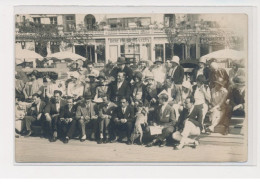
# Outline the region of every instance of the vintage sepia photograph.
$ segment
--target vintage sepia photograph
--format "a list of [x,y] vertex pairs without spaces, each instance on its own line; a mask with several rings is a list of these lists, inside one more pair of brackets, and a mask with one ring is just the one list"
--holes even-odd
[[248,159],[248,73],[248,15],[239,13],[160,13],[88,14],[78,14],[73,14],[15,14],[15,44],[15,119],[14,127],[15,163],[119,163],[175,163],[180,162],[221,163],[246,163]]

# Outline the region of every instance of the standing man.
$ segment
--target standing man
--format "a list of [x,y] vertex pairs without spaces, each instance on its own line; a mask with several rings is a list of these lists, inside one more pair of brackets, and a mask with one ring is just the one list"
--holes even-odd
[[46,107],[44,113],[45,111],[45,118],[46,116],[48,134],[50,137],[50,142],[55,142],[57,139],[57,124],[59,117],[60,109],[62,109],[66,104],[66,102],[65,101],[61,99],[62,92],[58,90],[55,90],[54,93],[54,99],[48,103]]
[[194,102],[195,102],[194,98],[190,95],[185,101],[184,105],[184,109],[182,113],[180,115],[177,126],[178,131],[175,132],[172,136],[174,140],[180,141],[180,144],[175,148],[178,149],[182,149],[185,145],[189,145],[194,144],[192,145],[196,146],[198,145],[198,141],[194,140],[196,139],[190,139],[189,136],[199,136],[203,128],[202,123],[202,108],[199,106],[194,106]]
[[86,127],[92,129],[91,137],[91,141],[95,139],[95,135],[97,131],[98,125],[97,119],[98,117],[98,109],[96,104],[92,102],[91,96],[85,96],[85,102],[77,107],[76,116],[76,120],[78,120],[81,130],[81,137],[80,141],[83,142],[86,140]]
[[113,68],[110,74],[110,77],[111,75],[114,79],[118,79],[117,78],[119,72],[124,72],[125,74],[125,80],[130,83],[133,78],[133,72],[131,68],[126,66],[126,61],[124,57],[118,57],[117,62],[117,67]]
[[206,59],[202,57],[201,57],[199,61],[198,67],[194,68],[192,72],[192,77],[191,79],[193,83],[196,83],[197,77],[200,75],[204,75],[206,80],[205,83],[206,84],[208,84],[209,77],[210,73],[210,69],[206,66]]
[[166,77],[166,68],[163,64],[162,58],[160,57],[159,57],[155,60],[154,64],[155,64],[151,71],[154,76],[154,80],[157,82],[161,83],[161,84],[165,81]]
[[96,78],[95,74],[92,73],[88,75],[88,80],[84,83],[84,87],[83,96],[90,96],[92,100],[93,100],[96,94],[96,89],[97,85]]
[[158,144],[162,147],[166,145],[166,138],[170,136],[175,130],[175,126],[176,122],[175,112],[173,108],[168,104],[168,101],[169,97],[167,92],[165,91],[164,91],[158,95],[159,97],[159,105],[155,112],[155,118],[153,123],[154,127],[156,125],[162,126],[162,133],[157,136],[156,137],[153,141],[147,144],[147,147],[151,147],[157,144]]
[[58,122],[57,124],[59,133],[58,132],[59,137],[63,140],[64,143],[68,143],[69,141],[73,136],[75,132],[76,126],[77,128],[77,123],[75,117],[76,111],[76,107],[77,106],[73,105],[73,98],[71,97],[70,96],[67,100],[67,105],[61,108],[59,117]]
[[23,119],[25,127],[27,127],[24,129],[26,129],[24,133],[22,134],[25,136],[29,136],[32,134],[31,125],[34,125],[43,126],[45,120],[44,113],[44,109],[46,105],[44,101],[41,101],[40,95],[36,93],[32,95],[33,103],[24,119]]
[[87,62],[86,67],[87,68],[85,72],[84,73],[86,79],[88,79],[89,75],[88,77],[89,74],[94,74],[96,78],[98,75],[99,77],[99,71],[95,69],[94,68],[94,64],[91,62]]
[[169,71],[168,76],[169,77],[170,77],[172,81],[173,81],[177,88],[181,90],[184,77],[184,70],[182,66],[181,67],[179,62],[180,60],[178,56],[173,56],[171,61],[172,67]]
[[118,72],[117,76],[117,80],[111,83],[108,88],[108,95],[111,101],[115,103],[119,103],[117,102],[123,97],[125,97],[128,102],[130,102],[130,83],[124,78],[126,78],[126,74],[123,72]]
[[134,114],[134,108],[130,105],[128,103],[125,97],[121,97],[120,103],[118,107],[115,110],[112,117],[114,125],[113,126],[113,130],[115,134],[115,139],[112,141],[110,142],[116,142],[118,139],[118,135],[116,132],[126,131],[127,133],[127,144],[130,145],[131,143],[131,132],[132,134],[134,123],[133,125],[135,115]]

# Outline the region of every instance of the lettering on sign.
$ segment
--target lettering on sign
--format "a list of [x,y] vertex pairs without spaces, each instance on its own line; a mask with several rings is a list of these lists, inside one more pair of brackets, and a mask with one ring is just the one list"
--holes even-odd
[[109,38],[108,40],[109,44],[113,44],[117,43],[118,44],[133,43],[150,43],[151,41],[151,39],[149,38]]

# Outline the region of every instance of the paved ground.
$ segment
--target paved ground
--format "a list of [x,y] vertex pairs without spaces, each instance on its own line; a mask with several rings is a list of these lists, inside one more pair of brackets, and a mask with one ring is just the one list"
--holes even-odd
[[92,141],[87,141],[82,143],[77,140],[70,140],[69,144],[64,144],[60,141],[53,143],[49,143],[48,140],[37,137],[31,137],[27,138],[21,137],[15,139],[16,143],[16,162],[118,162],[175,162],[190,162],[194,161],[201,162],[243,162],[247,160],[247,138],[240,134],[231,134],[224,136],[218,133],[214,133],[209,136],[207,135],[201,136],[200,141],[200,145],[195,149],[188,147],[177,151],[169,146],[161,148],[156,146],[149,148],[137,145],[128,145],[121,143],[98,144]]

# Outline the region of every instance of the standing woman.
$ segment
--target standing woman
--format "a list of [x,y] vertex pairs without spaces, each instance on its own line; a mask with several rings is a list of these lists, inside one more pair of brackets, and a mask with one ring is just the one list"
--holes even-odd
[[137,71],[134,75],[134,82],[131,88],[130,100],[132,105],[134,105],[136,102],[141,101],[142,101],[143,93],[143,88],[142,77],[143,77],[141,72]]
[[195,105],[196,107],[196,105],[200,107],[202,110],[202,128],[203,126],[202,132],[205,132],[204,125],[204,121],[206,114],[208,111],[208,104],[211,100],[210,88],[206,85],[205,86],[206,80],[206,79],[204,75],[198,75],[197,79],[196,80],[197,84],[192,87],[193,91],[192,93],[195,100],[194,106]]

